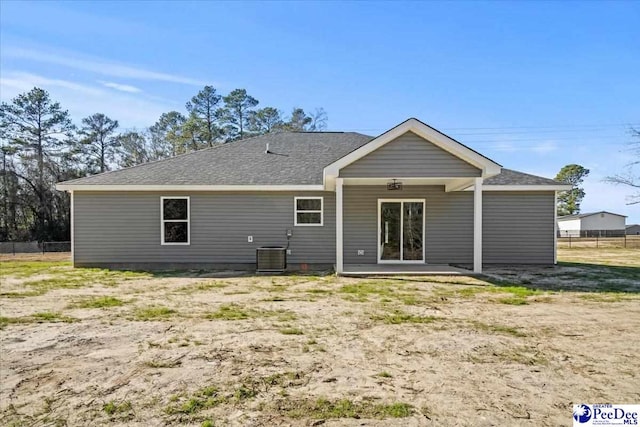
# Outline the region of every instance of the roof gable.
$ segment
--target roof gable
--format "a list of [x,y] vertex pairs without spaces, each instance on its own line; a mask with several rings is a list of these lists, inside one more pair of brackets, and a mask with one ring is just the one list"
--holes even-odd
[[487,177],[496,175],[500,173],[501,166],[495,162],[453,139],[420,121],[413,117],[375,138],[366,144],[328,166],[324,169],[325,186],[328,180],[333,180],[338,176],[341,169],[345,168],[358,160],[379,149],[407,132],[411,132],[460,159],[476,167],[482,171],[482,177]]
[[339,172],[339,177],[372,177],[391,176],[400,178],[419,177],[478,177],[482,174],[480,169],[441,148],[411,131],[409,131],[343,168]]

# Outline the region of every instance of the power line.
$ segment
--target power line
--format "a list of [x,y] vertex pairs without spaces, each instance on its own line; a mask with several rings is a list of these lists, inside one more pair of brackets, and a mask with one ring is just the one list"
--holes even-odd
[[[625,130],[631,127],[639,127],[640,123],[630,122],[626,123],[604,124],[559,125],[537,126],[534,125],[526,126],[481,127],[462,127],[450,128],[446,127],[440,128],[443,132],[464,131],[470,130],[485,131],[489,130],[500,131],[519,130],[531,129],[531,131],[517,132],[497,132],[494,134],[515,133],[554,132],[571,132],[604,130],[608,128],[612,129],[621,128]],[[384,131],[389,130],[386,128],[355,128],[347,130],[356,132],[363,131]],[[457,135],[489,135],[495,133],[475,132],[459,134]]]

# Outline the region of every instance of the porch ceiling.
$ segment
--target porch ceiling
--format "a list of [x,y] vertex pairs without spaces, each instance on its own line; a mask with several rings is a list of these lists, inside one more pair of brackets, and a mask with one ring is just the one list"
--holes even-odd
[[461,177],[448,177],[426,178],[408,178],[389,176],[390,177],[370,178],[343,178],[343,185],[385,185],[393,179],[403,183],[403,185],[422,185],[445,186],[446,191],[459,191],[474,186],[475,178],[471,177],[459,178]]

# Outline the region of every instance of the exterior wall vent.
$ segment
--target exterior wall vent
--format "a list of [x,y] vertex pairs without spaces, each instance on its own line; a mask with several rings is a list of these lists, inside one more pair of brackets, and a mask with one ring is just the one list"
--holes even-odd
[[256,268],[257,272],[284,272],[286,268],[286,248],[278,246],[265,246],[263,247],[257,248],[256,255]]

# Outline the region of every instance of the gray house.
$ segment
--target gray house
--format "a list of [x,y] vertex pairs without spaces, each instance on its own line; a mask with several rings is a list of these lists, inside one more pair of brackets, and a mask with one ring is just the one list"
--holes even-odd
[[337,274],[410,265],[414,270],[433,265],[468,265],[480,273],[483,264],[553,264],[556,260],[556,193],[571,187],[549,179],[502,168],[499,164],[412,117],[376,138],[352,132],[273,133],[227,144],[155,162],[61,183],[56,188],[72,193],[72,249],[74,265],[119,268],[255,268],[256,247],[288,244],[288,264],[290,269],[335,267]]

